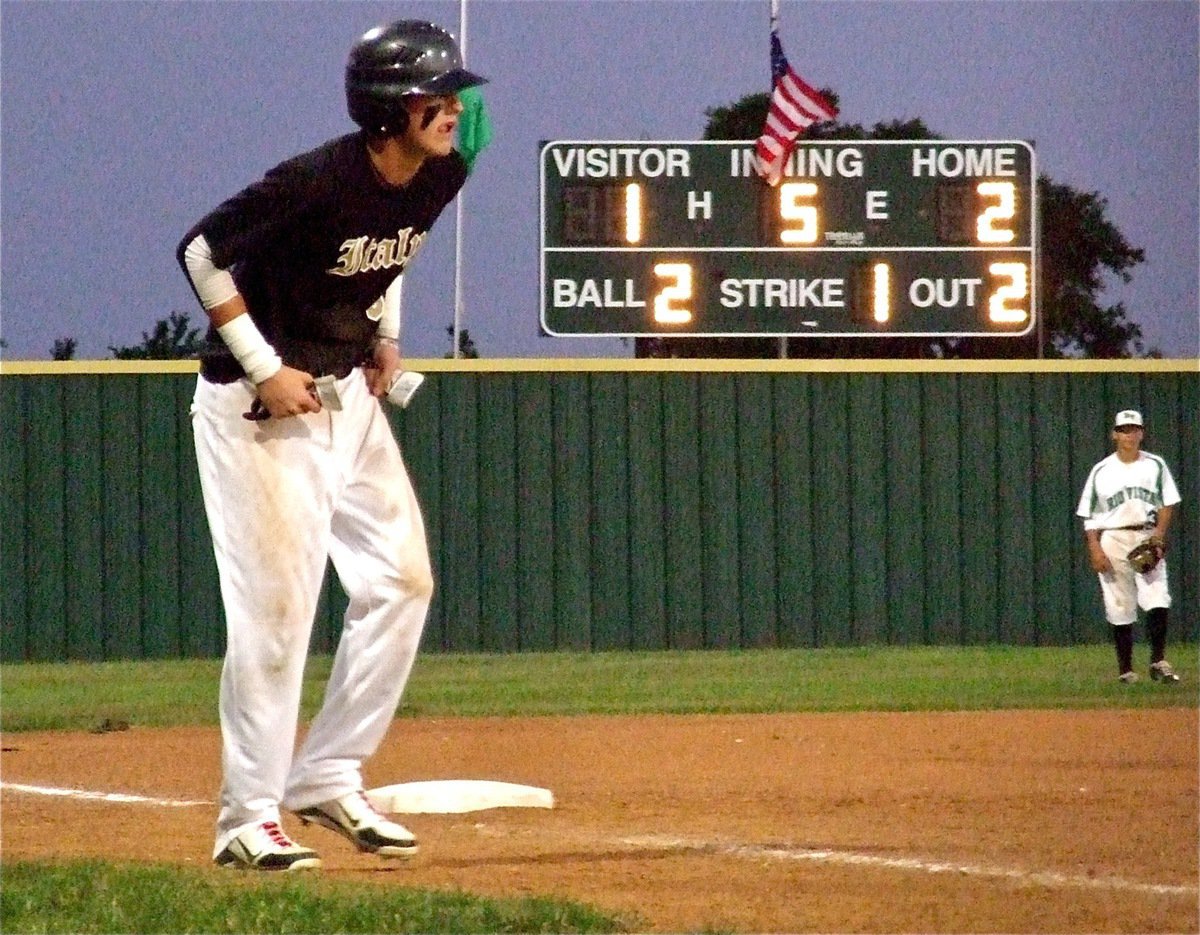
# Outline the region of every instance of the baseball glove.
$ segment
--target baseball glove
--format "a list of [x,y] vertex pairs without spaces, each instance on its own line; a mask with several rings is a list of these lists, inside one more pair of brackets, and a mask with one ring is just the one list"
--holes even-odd
[[1161,560],[1165,552],[1164,544],[1162,538],[1158,536],[1151,537],[1137,545],[1128,553],[1127,558],[1133,568],[1140,574],[1145,574],[1151,571]]

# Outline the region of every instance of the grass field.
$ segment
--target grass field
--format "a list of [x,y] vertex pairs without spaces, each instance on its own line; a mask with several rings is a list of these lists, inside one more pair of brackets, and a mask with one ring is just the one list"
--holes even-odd
[[259,933],[424,932],[451,935],[486,932],[619,932],[623,923],[585,906],[559,900],[529,898],[505,900],[483,899],[464,893],[439,893],[336,882],[308,873],[302,879],[158,866],[138,866],[86,861],[50,865],[27,862],[0,865],[0,921],[5,932],[122,933],[233,932]]
[[[869,648],[767,651],[421,656],[399,715],[403,717],[502,716],[655,713],[720,713],[1177,707],[1197,705],[1196,645],[1172,646],[1171,656],[1185,677],[1178,686],[1118,684],[1109,645],[1073,647]],[[80,862],[49,864],[4,861],[0,866],[0,930],[7,932],[612,932],[635,924],[559,899],[485,900],[471,895],[388,889],[306,877],[302,883],[201,869]],[[35,730],[95,730],[107,722],[154,726],[215,725],[219,660],[128,663],[7,665],[0,668],[0,716],[5,733]],[[305,717],[316,711],[331,660],[319,656],[310,661],[304,696]],[[1139,645],[1137,658],[1144,670],[1145,647]]]
[[[418,660],[398,716],[513,716],[658,713],[746,713],[816,711],[893,711],[1176,706],[1194,683],[1196,645],[1173,646],[1171,654],[1190,681],[1173,694],[1153,690],[1151,685],[1126,686],[1116,682],[1112,649],[1106,645],[1067,647],[884,647],[742,651],[567,653],[499,655],[423,655]],[[0,668],[0,726],[4,731],[94,729],[105,719],[147,726],[215,725],[220,660],[209,660],[5,665]],[[313,657],[306,672],[303,712],[306,717],[316,712],[331,662],[330,657]]]

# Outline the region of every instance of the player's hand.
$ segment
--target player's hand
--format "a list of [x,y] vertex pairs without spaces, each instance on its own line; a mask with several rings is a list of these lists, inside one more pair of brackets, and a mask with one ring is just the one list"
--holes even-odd
[[1105,574],[1113,572],[1113,567],[1107,555],[1098,547],[1089,549],[1089,559],[1092,569],[1099,574]]
[[395,373],[400,369],[401,361],[399,351],[394,342],[381,340],[374,343],[372,360],[363,368],[371,394],[378,398],[383,397],[387,392]]
[[273,376],[257,385],[259,405],[258,410],[265,410],[272,418],[284,418],[307,413],[319,412],[322,407],[316,392],[314,378],[307,372],[284,366]]

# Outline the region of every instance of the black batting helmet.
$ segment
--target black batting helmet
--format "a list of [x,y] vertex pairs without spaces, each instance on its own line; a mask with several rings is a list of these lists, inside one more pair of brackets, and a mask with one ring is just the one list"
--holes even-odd
[[485,83],[486,79],[464,69],[458,45],[450,33],[435,24],[416,20],[402,20],[369,30],[356,43],[350,53],[346,69],[346,89],[349,114],[354,122],[370,133],[380,135],[402,133],[408,124],[402,98],[422,94],[447,94]]

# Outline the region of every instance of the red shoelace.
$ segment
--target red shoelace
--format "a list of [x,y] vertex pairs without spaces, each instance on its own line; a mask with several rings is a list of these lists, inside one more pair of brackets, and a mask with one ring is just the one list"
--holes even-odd
[[274,843],[279,846],[284,848],[293,847],[294,845],[282,830],[277,823],[268,821],[263,823],[262,828]]

